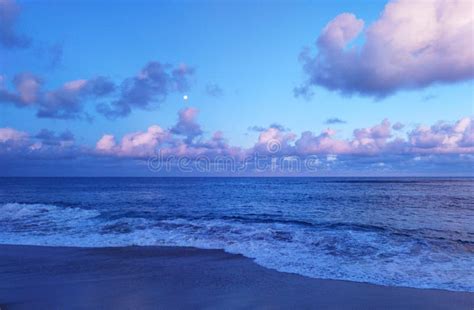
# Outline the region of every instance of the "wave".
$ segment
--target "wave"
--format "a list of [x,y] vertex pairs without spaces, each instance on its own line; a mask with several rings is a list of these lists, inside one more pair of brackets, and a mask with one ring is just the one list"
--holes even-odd
[[248,218],[241,216],[231,216],[191,218],[171,218],[135,217],[128,211],[119,216],[109,216],[98,211],[75,207],[66,207],[44,204],[7,203],[0,206],[0,243],[9,244],[92,247],[123,246],[137,245],[142,246],[191,246],[201,248],[222,249],[230,253],[241,254],[253,259],[260,265],[281,271],[317,278],[347,280],[394,286],[404,286],[422,288],[434,288],[463,291],[474,291],[474,248],[472,242],[464,240],[457,242],[448,238],[426,238],[421,234],[372,225],[364,225],[348,223],[312,223],[308,221],[258,218],[255,214]]
[[[470,244],[474,245],[473,239],[467,240],[461,239],[464,235],[474,237],[474,234],[468,232],[464,233],[457,231],[445,231],[425,228],[421,229],[398,229],[374,225],[346,222],[311,222],[300,220],[289,220],[277,218],[270,218],[266,215],[254,214],[247,217],[241,216],[222,216],[217,218],[224,220],[238,221],[244,223],[252,224],[257,223],[276,223],[296,225],[315,228],[321,230],[340,230],[363,231],[371,232],[371,231],[415,238],[444,240],[448,241],[459,242],[465,244]],[[186,217],[186,219],[191,220],[207,219],[210,217]],[[441,237],[441,235],[447,235],[454,236],[457,238],[451,238]]]

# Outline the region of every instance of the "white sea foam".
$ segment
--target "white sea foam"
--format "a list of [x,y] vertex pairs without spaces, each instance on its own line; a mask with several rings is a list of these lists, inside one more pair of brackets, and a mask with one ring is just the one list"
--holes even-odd
[[474,257],[472,245],[458,245],[436,240],[420,240],[404,236],[394,236],[380,231],[324,228],[319,229],[309,226],[286,223],[247,223],[233,219],[184,219],[158,220],[139,218],[124,218],[109,220],[101,215],[98,211],[39,204],[21,204],[11,203],[0,206],[0,243],[9,244],[93,247],[139,245],[194,246],[192,247],[222,249],[228,252],[241,254],[254,259],[259,265],[285,272],[290,272],[317,278],[351,280],[386,285],[444,289],[466,291],[474,291]]

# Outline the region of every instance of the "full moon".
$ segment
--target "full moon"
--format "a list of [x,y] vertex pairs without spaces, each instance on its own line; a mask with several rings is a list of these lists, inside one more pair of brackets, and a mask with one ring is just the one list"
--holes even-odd
[[184,95],[183,98],[184,101],[187,101],[188,100],[188,96],[186,95]]

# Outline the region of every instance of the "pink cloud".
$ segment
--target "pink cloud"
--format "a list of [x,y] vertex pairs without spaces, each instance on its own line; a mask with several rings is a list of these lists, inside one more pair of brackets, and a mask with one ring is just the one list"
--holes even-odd
[[20,131],[10,128],[0,128],[0,143],[12,142],[16,142],[24,140],[28,137],[28,134],[24,132]]
[[113,135],[107,134],[102,136],[96,144],[95,149],[96,153],[109,156],[140,158],[146,158],[151,156],[155,156],[158,152],[164,157],[177,156],[195,158],[202,155],[211,156],[226,155],[238,158],[243,156],[242,148],[236,147],[232,147],[227,144],[222,132],[218,131],[214,133],[210,139],[205,139],[200,126],[196,121],[198,110],[192,107],[188,107],[179,111],[177,123],[169,129],[164,129],[157,125],[150,126],[147,131],[130,133],[123,136],[118,144]]
[[[114,156],[141,158],[154,155],[157,151],[166,156],[184,156],[192,158],[203,155],[208,156],[226,155],[241,159],[257,155],[286,156],[332,155],[354,155],[371,156],[387,154],[474,154],[473,132],[472,119],[467,117],[453,123],[440,122],[430,127],[420,125],[408,132],[406,138],[392,136],[392,123],[386,118],[380,123],[370,127],[355,129],[351,138],[347,139],[339,139],[335,130],[327,128],[318,135],[306,130],[299,136],[295,133],[282,130],[273,126],[261,131],[255,144],[250,148],[245,149],[240,147],[228,145],[222,133],[218,131],[213,134],[210,139],[205,139],[199,125],[195,121],[198,110],[194,108],[187,108],[179,111],[179,119],[176,125],[169,130],[165,130],[157,125],[150,126],[147,131],[126,134],[118,144],[112,135],[105,135],[96,143],[96,149],[98,153]],[[199,128],[199,134],[193,135],[191,140],[181,133],[189,131],[183,129],[190,124]],[[184,130],[177,131],[178,126]],[[398,127],[404,125],[398,122]]]
[[364,26],[364,21],[360,19],[357,19],[355,15],[348,13],[343,13],[338,16],[328,23],[324,29],[322,33],[318,39],[318,45],[323,46],[328,49],[332,49],[337,52],[338,51],[345,48],[348,43],[357,37],[362,30]]
[[474,126],[472,118],[465,117],[453,124],[444,122],[440,122],[430,127],[421,125],[408,133],[408,142],[413,152],[428,153],[474,153],[474,142],[473,138],[474,134]]
[[254,145],[253,149],[249,150],[248,153],[257,152],[261,154],[287,154],[292,152],[292,148],[291,144],[296,138],[296,134],[282,130],[282,128],[271,126],[269,128],[261,132],[260,132],[257,143]]
[[39,78],[29,73],[23,73],[16,76],[13,80],[13,86],[16,92],[9,91],[5,86],[5,78],[3,75],[0,80],[0,102],[9,102],[14,104],[20,107],[22,107],[34,104],[37,100],[39,96],[40,87],[42,82]]
[[179,119],[176,125],[172,129],[171,127],[171,132],[174,134],[182,135],[187,137],[188,142],[190,142],[197,136],[201,135],[203,132],[200,126],[196,121],[197,116],[199,111],[195,108],[191,107],[187,107],[179,111],[178,116],[179,114]]
[[365,41],[360,45],[351,46],[350,43],[362,33],[364,22],[349,13],[343,13],[328,23],[317,40],[318,53],[313,57],[307,48],[301,55],[304,70],[308,78],[304,85],[295,90],[296,94],[310,94],[312,86],[319,86],[346,94],[359,94],[377,97],[383,97],[402,89],[422,88],[435,83],[450,83],[474,78],[474,55],[472,48],[474,41],[474,18],[471,1],[440,0],[426,1],[396,0],[387,4],[379,19],[369,26],[364,33]]
[[354,130],[354,139],[350,142],[353,149],[359,152],[378,152],[384,148],[389,138],[392,136],[391,131],[391,123],[388,119],[384,119],[381,123],[372,127]]
[[342,154],[349,153],[351,148],[350,144],[346,141],[342,140],[338,140],[333,137],[335,133],[333,130],[329,129],[324,131],[320,135],[315,135],[309,131],[303,132],[301,136],[295,143],[296,149],[296,153],[300,155],[329,154]]
[[96,144],[96,150],[100,152],[106,153],[110,153],[115,149],[116,145],[115,137],[114,136],[109,134],[106,134],[102,136]]
[[310,132],[304,132],[299,139],[295,140],[295,150],[297,155],[326,154],[341,154],[364,155],[391,154],[474,154],[474,128],[472,118],[466,117],[454,123],[440,122],[430,127],[420,125],[408,133],[406,139],[400,138],[393,138],[392,131],[391,122],[387,119],[372,127],[363,128],[354,130],[352,139],[337,139],[332,130],[327,130],[316,137]]
[[420,125],[408,131],[404,137],[392,135],[392,125],[388,118],[373,126],[355,129],[351,138],[338,138],[338,133],[329,127],[318,134],[305,130],[301,135],[272,126],[260,132],[257,140],[253,146],[249,148],[229,145],[222,132],[216,131],[207,139],[201,129],[191,140],[185,135],[175,131],[179,124],[200,126],[196,122],[197,108],[187,108],[180,111],[177,124],[166,130],[158,125],[151,125],[144,131],[131,132],[118,139],[110,134],[103,135],[93,147],[75,145],[73,133],[66,131],[58,135],[46,129],[34,136],[11,128],[0,128],[0,154],[17,154],[21,156],[68,156],[104,156],[112,158],[123,158],[146,159],[160,154],[165,157],[187,157],[191,159],[206,156],[211,159],[220,156],[227,156],[239,161],[259,155],[267,156],[286,157],[299,156],[303,158],[312,155],[334,158],[338,156],[356,156],[369,157],[373,156],[412,155],[412,156],[445,154],[470,155],[474,154],[474,133],[473,118],[466,117],[454,122],[439,122],[431,126]]
[[40,87],[41,87],[41,81],[36,77],[30,74],[24,74],[17,77],[14,82],[19,95],[19,102],[20,102],[26,105],[33,104],[37,100]]
[[157,147],[162,143],[169,139],[169,133],[157,125],[153,125],[143,132],[135,132],[124,135],[119,144],[117,144],[113,135],[107,134],[102,136],[100,140],[96,144],[96,149],[99,153],[108,154],[116,156],[137,157],[144,157],[153,155]]

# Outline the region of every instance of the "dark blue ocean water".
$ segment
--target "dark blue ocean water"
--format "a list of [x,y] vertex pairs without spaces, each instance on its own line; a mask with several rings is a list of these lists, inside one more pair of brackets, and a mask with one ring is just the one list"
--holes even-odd
[[332,178],[0,178],[0,243],[9,244],[52,245],[92,247],[138,245],[165,245],[223,249],[229,252],[242,254],[269,268],[320,278],[353,280],[387,285],[474,291],[474,179],[386,178],[382,179]]

